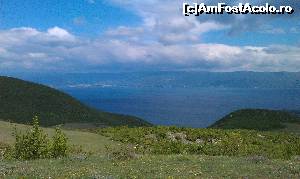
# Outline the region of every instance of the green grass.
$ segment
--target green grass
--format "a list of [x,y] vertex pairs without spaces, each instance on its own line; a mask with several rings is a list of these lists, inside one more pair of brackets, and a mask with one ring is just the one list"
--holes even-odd
[[226,157],[218,157],[191,155],[145,155],[135,159],[123,161],[114,161],[105,156],[98,155],[85,158],[74,156],[67,158],[51,160],[40,160],[24,162],[10,161],[5,161],[0,164],[0,177],[5,174],[6,178],[77,178],[256,178],[300,178],[300,160],[294,160],[285,161],[281,160],[273,160],[250,158]]
[[[82,146],[83,151],[87,151],[95,153],[103,154],[106,150],[106,146],[114,147],[118,147],[121,143],[114,142],[109,139],[106,137],[92,133],[87,132],[75,131],[67,130],[63,130],[63,131],[69,139],[69,145]],[[30,126],[19,124],[14,124],[6,122],[0,121],[0,142],[7,144],[13,144],[15,140],[16,139],[12,136],[12,132],[15,126],[17,130],[25,132],[29,127]],[[43,128],[43,130],[51,137],[54,133],[55,129],[47,128]]]
[[[77,131],[64,130],[72,145],[82,145],[85,152],[93,152],[92,156],[81,153],[73,154],[66,158],[56,159],[47,159],[28,161],[24,161],[4,160],[0,158],[0,178],[60,178],[265,178],[300,178],[300,159],[295,156],[288,160],[276,159],[270,159],[254,155],[246,157],[207,156],[203,155],[177,154],[164,155],[144,154],[137,153],[135,157],[129,158],[125,160],[119,160],[111,156],[112,151],[118,150],[125,145],[111,140],[107,137],[93,133]],[[0,122],[0,143],[7,143],[12,144],[15,138],[10,135],[15,125],[18,130],[25,131],[29,127],[21,124],[12,124],[5,122]],[[44,128],[48,135],[52,135],[55,129]],[[129,131],[134,131],[130,134],[135,134],[136,128],[125,128]]]
[[239,110],[231,113],[229,114],[212,125],[211,128],[230,129],[248,129],[265,131],[286,129],[284,128],[288,127],[292,127],[292,125],[300,125],[300,117],[292,113],[285,111],[268,110],[260,109],[242,109],[244,110]]
[[188,128],[166,127],[141,127],[137,128],[120,127],[116,128],[107,128],[99,130],[99,133],[121,142],[135,145],[138,151],[142,153],[161,154],[194,154],[216,156],[249,156],[256,155],[265,156],[269,158],[276,158],[287,159],[300,154],[300,136],[291,133],[275,132],[266,132],[251,130],[235,130],[213,129],[200,129]]
[[107,126],[125,125],[132,126],[139,126],[150,125],[148,122],[132,116],[122,115],[115,114],[96,110],[83,104],[79,101],[69,95],[49,87],[13,78],[3,77],[0,76],[0,119],[13,122],[25,124],[29,124],[33,116],[37,115],[40,120],[40,124],[44,126],[50,126],[68,123],[100,123]]

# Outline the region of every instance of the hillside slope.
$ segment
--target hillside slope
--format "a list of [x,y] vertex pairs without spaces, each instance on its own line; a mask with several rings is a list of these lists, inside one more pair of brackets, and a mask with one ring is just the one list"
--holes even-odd
[[87,106],[70,96],[62,92],[46,86],[8,77],[0,77],[0,119],[2,120],[25,124],[31,121],[32,117],[35,115],[39,116],[41,125],[45,126],[49,126],[68,123],[97,123],[97,124],[113,126],[118,125],[139,126],[150,125],[149,123],[138,118],[130,116],[120,115],[99,111],[98,111]]
[[[231,156],[213,156],[205,155],[175,154],[167,155],[147,154],[132,155],[132,151],[124,150],[127,145],[114,141],[109,138],[94,133],[66,130],[62,131],[68,136],[70,146],[82,146],[83,151],[78,151],[65,158],[22,161],[12,160],[3,160],[1,156],[2,143],[4,148],[8,144],[13,144],[15,138],[11,134],[15,127],[20,131],[24,132],[29,126],[18,124],[11,124],[7,122],[0,121],[0,178],[97,178],[273,178],[299,178],[300,174],[300,160],[296,157],[289,160],[267,158],[263,156],[249,156],[245,157]],[[127,130],[132,131],[124,136],[126,137],[135,138],[141,134],[139,132],[144,128],[122,128],[117,133]],[[46,128],[42,128],[50,137],[54,134],[54,129]],[[120,155],[128,156],[127,151],[131,157],[126,160],[116,158]],[[116,151],[125,151],[121,154],[116,154]],[[154,128],[145,128],[149,132]],[[210,131],[206,129],[194,129],[197,130]],[[270,148],[277,147],[277,144]]]
[[258,109],[242,109],[244,110],[239,110],[231,113],[226,116],[210,126],[211,128],[234,129],[242,129],[265,130],[277,130],[286,128],[289,125],[293,124],[298,126],[300,123],[300,118],[294,114],[289,112],[283,111],[270,110]]

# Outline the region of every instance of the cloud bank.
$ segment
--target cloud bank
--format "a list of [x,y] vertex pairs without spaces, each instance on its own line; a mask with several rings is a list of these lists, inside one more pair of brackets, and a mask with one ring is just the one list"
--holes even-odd
[[[236,46],[218,43],[207,43],[201,38],[204,34],[210,32],[227,31],[234,34],[242,30],[262,30],[271,34],[285,33],[286,32],[272,26],[260,25],[262,20],[257,16],[213,16],[205,18],[199,17],[185,17],[181,15],[181,7],[182,1],[173,1],[169,0],[162,2],[157,0],[145,1],[131,0],[127,1],[113,0],[114,4],[132,10],[144,20],[140,26],[122,26],[105,31],[101,36],[93,38],[86,38],[75,35],[60,27],[52,27],[44,31],[29,27],[14,28],[0,31],[0,70],[43,71],[80,72],[114,70],[141,70],[145,69],[158,70],[183,70],[187,69],[217,71],[235,71],[240,70],[263,71],[300,71],[300,46],[293,46],[277,44],[272,44],[265,46]],[[297,34],[298,27],[293,25],[290,30]],[[98,1],[90,1],[92,5]],[[264,17],[270,19],[275,17]],[[289,18],[299,18],[295,16]],[[257,28],[252,28],[255,24]]]

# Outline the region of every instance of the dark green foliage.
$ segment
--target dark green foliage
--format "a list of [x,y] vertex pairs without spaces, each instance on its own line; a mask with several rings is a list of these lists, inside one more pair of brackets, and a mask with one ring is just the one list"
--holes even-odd
[[285,127],[283,123],[300,123],[300,118],[297,116],[288,112],[282,111],[269,110],[257,109],[246,109],[242,110],[239,110],[232,113],[231,113],[215,123],[211,126],[212,128],[233,129],[246,129],[261,130],[265,131],[268,130],[281,129]]
[[40,117],[40,124],[43,126],[51,126],[68,123],[100,123],[104,125],[114,126],[115,125],[142,126],[150,124],[136,117],[121,115],[98,111],[84,105],[72,97],[64,93],[49,87],[24,81],[12,78],[4,77],[0,77],[0,119],[18,123],[29,124],[28,118],[29,119],[36,115]]
[[244,130],[232,130],[210,129],[197,129],[187,128],[165,127],[146,127],[134,128],[120,127],[118,128],[112,128],[102,129],[98,131],[101,134],[110,137],[114,140],[135,145],[138,152],[156,154],[196,154],[218,156],[216,155],[235,156],[264,156],[270,158],[278,158],[287,159],[293,156],[300,155],[300,137],[295,135],[282,133],[270,132],[263,132]]
[[13,147],[6,151],[6,158],[13,158],[21,160],[30,160],[46,158],[52,158],[63,157],[67,155],[68,150],[67,143],[67,139],[60,129],[57,128],[51,142],[46,133],[39,127],[39,122],[37,117],[34,117],[33,122],[32,128],[23,134],[20,133],[15,129],[14,133],[16,141]]

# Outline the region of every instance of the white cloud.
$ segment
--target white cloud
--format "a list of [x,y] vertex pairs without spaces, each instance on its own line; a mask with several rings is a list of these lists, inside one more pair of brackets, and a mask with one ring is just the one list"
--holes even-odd
[[28,53],[28,56],[31,58],[39,59],[43,59],[47,58],[47,54],[43,53]]
[[135,28],[123,26],[121,26],[115,29],[111,29],[107,30],[105,34],[109,36],[115,36],[113,37],[124,36],[135,36],[140,35],[144,33],[144,29],[140,27],[139,28]]
[[[196,23],[201,24],[205,22],[211,22],[219,25],[221,30],[222,25],[229,29],[229,34],[234,34],[241,33],[247,31],[260,31],[264,30],[263,26],[274,20],[282,19],[286,19],[290,21],[294,21],[296,24],[300,19],[299,12],[296,8],[300,6],[300,1],[290,0],[276,0],[278,1],[270,0],[252,0],[251,2],[244,0],[225,0],[221,2],[223,2],[229,5],[238,5],[239,2],[246,3],[250,3],[253,5],[264,5],[268,3],[277,7],[283,5],[287,5],[291,6],[296,9],[293,15],[253,15],[249,14],[245,15],[241,14],[237,15],[232,14],[230,15],[226,14],[220,15],[202,15],[198,17],[194,17],[192,16],[188,18],[182,16],[182,2],[195,3],[195,2],[200,3],[204,2],[209,5],[217,5],[220,1],[218,0],[167,0],[163,1],[157,0],[145,0],[141,1],[137,0],[110,0],[106,2],[117,4],[122,7],[126,7],[140,16],[144,19],[145,24],[151,24],[148,26],[156,27],[160,26],[163,24],[165,28],[170,29],[176,29],[176,27],[182,29],[191,29]],[[274,23],[276,29],[278,24]],[[204,27],[204,32],[207,31]],[[197,23],[195,19],[198,19]]]
[[[113,0],[109,1],[126,8],[134,12],[143,19],[143,24],[139,28],[145,34],[131,32],[135,37],[137,39],[145,39],[149,40],[149,35],[151,38],[150,40],[159,41],[166,44],[172,44],[188,42],[195,42],[199,40],[202,34],[213,30],[222,30],[228,28],[227,26],[220,23],[214,21],[202,22],[198,21],[196,17],[184,17],[181,10],[183,1],[165,0],[167,1],[151,0],[142,1],[132,0],[123,1],[119,0]],[[130,30],[136,30],[136,28]]]
[[[158,42],[151,43],[136,41],[130,41],[105,37],[92,40],[79,38],[62,29],[53,31],[54,27],[45,32],[27,28],[20,28],[0,32],[0,69],[47,70],[59,70],[63,71],[74,70],[76,71],[87,70],[91,68],[102,69],[108,66],[117,64],[128,67],[137,65],[153,67],[157,69],[164,68],[196,68],[204,70],[229,71],[238,70],[277,71],[296,71],[300,69],[300,47],[292,46],[268,46],[264,47],[248,46],[243,47],[220,44],[193,43],[189,44],[166,44]],[[13,43],[4,39],[10,39],[14,39]],[[76,40],[69,41],[69,36]]]
[[48,35],[62,40],[75,40],[74,36],[70,34],[67,30],[57,27],[55,27],[48,29],[47,32]]
[[[181,1],[165,0],[167,1],[151,0],[146,1],[134,0],[123,1],[119,0],[113,0],[114,3],[124,6],[131,10],[135,11],[144,21],[140,26],[132,27],[121,26],[117,28],[108,30],[101,36],[93,39],[89,39],[76,36],[64,29],[59,27],[50,28],[46,31],[42,31],[32,28],[17,28],[0,31],[0,69],[6,69],[37,70],[41,71],[46,70],[77,71],[106,69],[109,66],[117,65],[120,68],[125,67],[136,71],[135,67],[161,69],[189,68],[205,70],[224,71],[246,70],[267,71],[299,71],[300,67],[300,47],[294,46],[282,46],[278,45],[266,46],[236,46],[212,43],[208,44],[202,41],[202,35],[208,32],[222,30],[234,27],[238,23],[250,20],[241,16],[232,17],[235,19],[229,19],[215,18],[203,20],[193,17],[184,17],[181,13]],[[281,33],[280,30],[268,27],[269,33]],[[256,20],[250,19],[251,21],[255,24]]]

